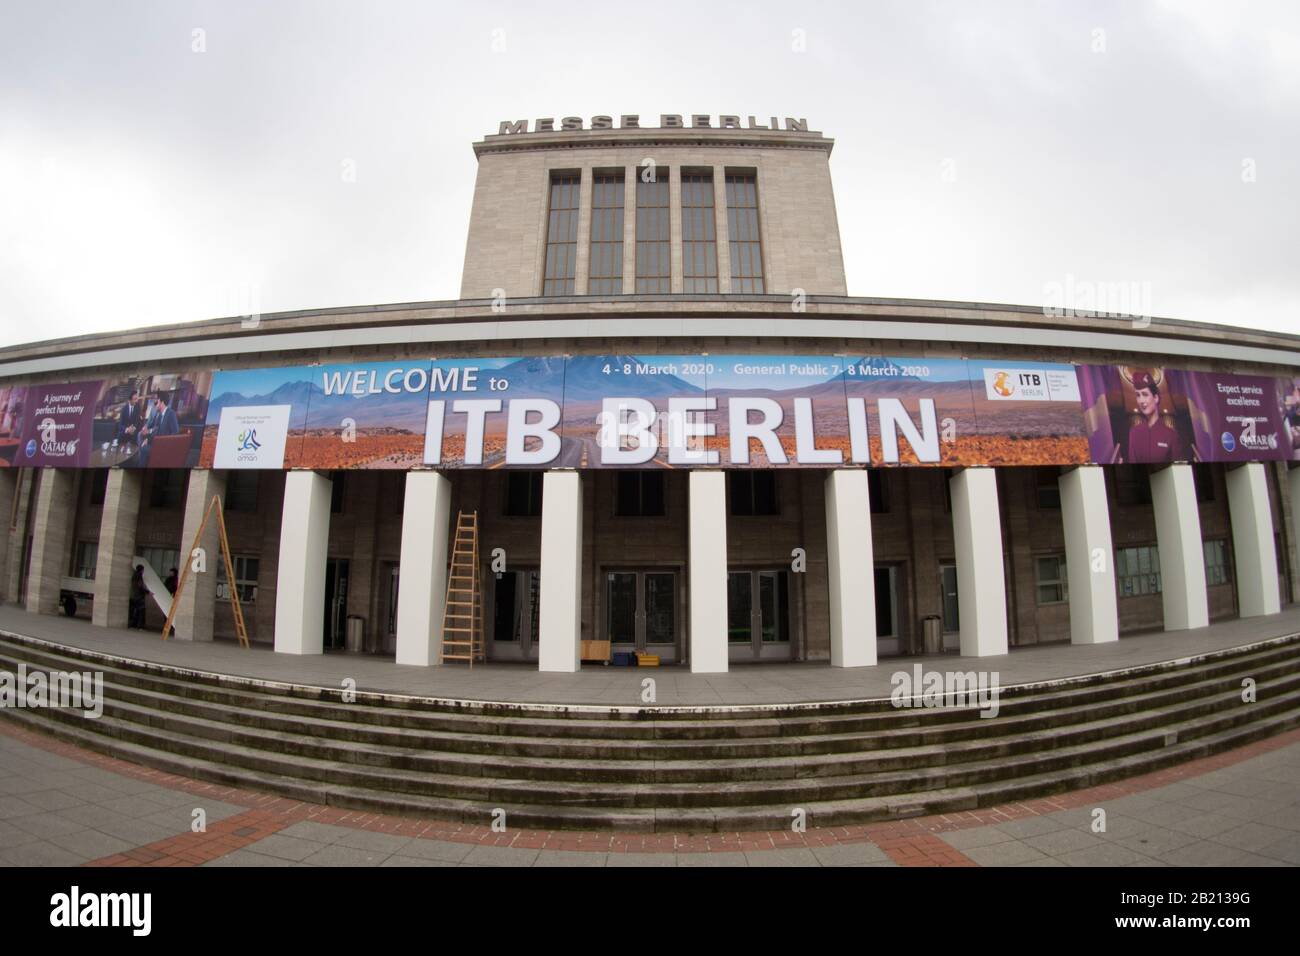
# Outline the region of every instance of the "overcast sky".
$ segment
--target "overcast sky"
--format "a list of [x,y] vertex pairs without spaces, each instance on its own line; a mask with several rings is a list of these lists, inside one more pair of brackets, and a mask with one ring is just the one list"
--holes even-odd
[[470,144],[505,119],[640,113],[646,126],[661,113],[797,115],[836,140],[831,165],[850,294],[1040,304],[1067,286],[1128,282],[1151,314],[1300,333],[1300,4],[1293,2],[874,2],[598,3],[236,2],[0,0],[0,344],[251,312],[456,298],[476,167]]

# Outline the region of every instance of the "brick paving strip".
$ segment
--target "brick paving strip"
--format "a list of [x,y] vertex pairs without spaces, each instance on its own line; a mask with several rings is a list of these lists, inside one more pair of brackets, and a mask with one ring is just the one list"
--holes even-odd
[[1099,804],[1182,781],[1300,742],[1300,728],[1226,752],[1113,783],[1047,797],[967,811],[868,824],[810,829],[802,834],[787,830],[685,834],[515,829],[496,833],[487,826],[349,810],[214,784],[142,766],[82,748],[1,720],[0,733],[41,749],[135,779],[249,808],[246,812],[212,825],[206,833],[185,833],[128,852],[93,861],[85,865],[195,865],[216,859],[300,821],[455,843],[528,849],[613,853],[654,853],[737,852],[826,847],[873,842],[900,866],[975,866],[972,860],[934,835]]

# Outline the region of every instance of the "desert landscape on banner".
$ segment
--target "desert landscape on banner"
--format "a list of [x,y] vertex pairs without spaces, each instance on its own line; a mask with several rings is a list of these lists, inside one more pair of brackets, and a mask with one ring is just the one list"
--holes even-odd
[[1113,464],[1300,459],[1300,375],[1278,378],[1127,365],[1076,365],[936,357],[615,354],[433,359],[215,371],[143,368],[95,381],[0,387],[0,466],[349,469],[480,468],[832,467],[857,464],[917,466]]

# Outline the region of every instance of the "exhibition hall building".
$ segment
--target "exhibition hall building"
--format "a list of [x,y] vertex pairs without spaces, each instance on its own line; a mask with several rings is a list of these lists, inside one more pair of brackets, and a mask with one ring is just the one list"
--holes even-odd
[[35,614],[86,618],[85,629],[142,627],[160,637],[169,614],[177,643],[248,639],[284,655],[355,654],[422,667],[515,665],[514,671],[568,672],[649,661],[684,672],[719,674],[767,661],[867,669],[904,655],[1000,656],[1030,645],[1093,645],[1277,614],[1299,596],[1300,337],[1249,329],[1250,316],[1224,316],[1221,326],[1127,313],[1065,301],[1018,306],[849,295],[831,175],[832,141],[801,118],[671,115],[510,119],[472,146],[478,162],[459,299],[240,316],[26,344],[0,350],[0,600]]

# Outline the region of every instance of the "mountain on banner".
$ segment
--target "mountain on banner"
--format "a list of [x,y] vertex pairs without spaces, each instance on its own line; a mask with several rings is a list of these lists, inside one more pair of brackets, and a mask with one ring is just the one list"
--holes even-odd
[[[590,355],[569,357],[566,363],[564,383],[566,401],[592,401],[607,397],[634,397],[643,398],[683,396],[702,393],[702,388],[668,372],[637,372],[638,368],[654,367],[646,359],[631,355],[616,354],[612,355]],[[634,370],[629,374],[624,373],[624,367]]]
[[309,400],[322,393],[319,387],[306,379],[284,383],[266,395],[246,395],[240,392],[224,392],[209,402],[209,419],[213,421],[217,420],[221,409],[228,406],[233,407],[288,404],[294,406],[295,412],[305,412]]
[[[510,383],[509,393],[526,397],[550,397],[558,401],[562,395],[566,360],[563,356],[528,356],[517,359],[498,369],[482,369],[479,378],[485,382],[487,377],[506,378]],[[506,398],[505,393],[494,397]]]

